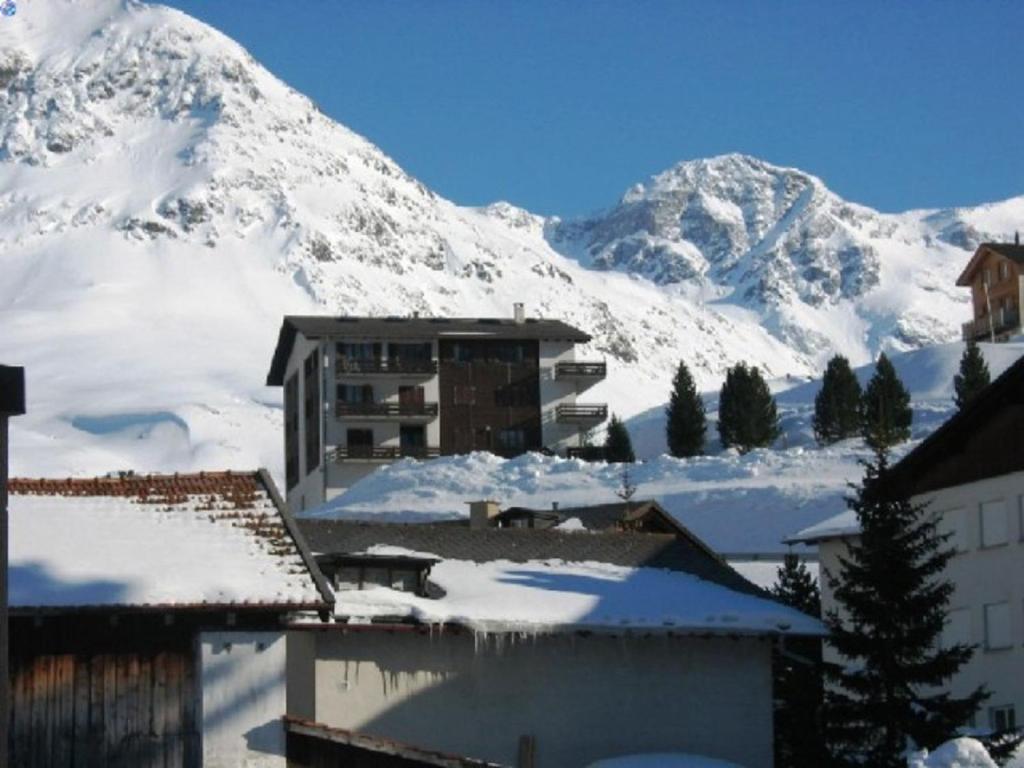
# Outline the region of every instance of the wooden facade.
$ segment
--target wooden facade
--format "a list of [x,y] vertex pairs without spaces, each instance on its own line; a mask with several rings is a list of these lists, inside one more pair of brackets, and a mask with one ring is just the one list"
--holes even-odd
[[1017,244],[982,243],[957,281],[958,286],[971,288],[973,319],[963,325],[963,338],[967,341],[1001,341],[1018,332],[1021,327],[1021,308],[1024,304],[1024,248]]
[[11,694],[9,765],[29,768],[130,767],[190,768],[201,764],[199,710],[200,699],[194,631],[181,627],[165,626],[161,616],[142,623],[130,620],[127,627],[111,626],[109,616],[81,619],[61,617],[14,619],[10,666]]
[[439,344],[439,389],[441,409],[445,416],[441,423],[441,453],[445,455],[485,451],[508,457],[542,448],[539,367],[539,343],[535,340],[442,340]]

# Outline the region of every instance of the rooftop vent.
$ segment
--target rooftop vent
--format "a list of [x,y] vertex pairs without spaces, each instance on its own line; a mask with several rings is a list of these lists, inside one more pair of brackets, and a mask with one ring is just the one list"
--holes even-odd
[[523,324],[525,321],[525,308],[523,302],[517,302],[513,304],[513,316],[516,324]]

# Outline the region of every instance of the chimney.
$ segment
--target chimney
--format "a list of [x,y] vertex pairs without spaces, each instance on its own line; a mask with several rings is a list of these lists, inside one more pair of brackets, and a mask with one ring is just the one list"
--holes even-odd
[[558,501],[554,501],[550,504],[553,512],[558,512],[559,508],[559,503]]
[[485,529],[493,526],[493,520],[499,514],[500,510],[499,502],[492,500],[481,500],[477,501],[468,502],[470,509],[470,529]]
[[1020,245],[1020,238],[1019,231],[1015,231],[1015,245]]
[[521,324],[525,323],[525,310],[523,302],[517,302],[513,304],[513,310],[514,322],[517,324]]

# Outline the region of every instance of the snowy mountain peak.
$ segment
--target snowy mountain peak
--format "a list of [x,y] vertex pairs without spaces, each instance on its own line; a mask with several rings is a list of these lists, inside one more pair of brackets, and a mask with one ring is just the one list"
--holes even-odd
[[23,473],[93,474],[115,468],[144,470],[279,466],[280,395],[261,386],[281,317],[285,313],[397,314],[503,316],[524,299],[530,314],[562,319],[591,333],[595,341],[581,354],[609,360],[609,379],[588,394],[625,416],[662,402],[677,361],[686,359],[702,387],[716,387],[726,366],[744,359],[775,375],[815,373],[826,355],[840,348],[859,363],[883,348],[904,349],[955,337],[968,299],[954,284],[972,238],[985,236],[1024,211],[1024,198],[991,208],[886,216],[841,200],[810,175],[737,154],[682,163],[639,186],[604,214],[576,221],[545,219],[506,203],[467,209],[440,198],[372,144],[321,113],[310,100],[282,83],[228,37],[177,11],[130,0],[25,0],[0,29],[0,269],[0,360],[27,365],[33,402],[18,439]]

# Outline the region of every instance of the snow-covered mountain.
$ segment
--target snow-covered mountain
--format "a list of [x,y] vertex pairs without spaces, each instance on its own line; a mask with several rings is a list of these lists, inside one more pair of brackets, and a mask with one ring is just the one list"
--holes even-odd
[[27,366],[30,414],[18,420],[14,436],[14,471],[21,474],[80,474],[127,468],[146,470],[265,465],[280,469],[280,393],[262,386],[282,313],[506,315],[522,299],[533,314],[562,318],[594,334],[590,355],[608,357],[611,375],[591,396],[627,416],[661,403],[675,362],[686,358],[704,387],[715,387],[725,366],[742,359],[760,365],[772,376],[813,374],[833,349],[863,363],[881,348],[902,349],[953,338],[967,313],[966,298],[952,283],[977,239],[1007,236],[1024,216],[1024,197],[980,209],[884,215],[842,201],[811,176],[737,155],[685,163],[628,192],[616,207],[583,221],[546,220],[501,202],[483,209],[462,208],[434,194],[366,140],[324,116],[311,101],[279,81],[229,38],[178,11],[128,0],[23,0],[0,29],[0,361]]

